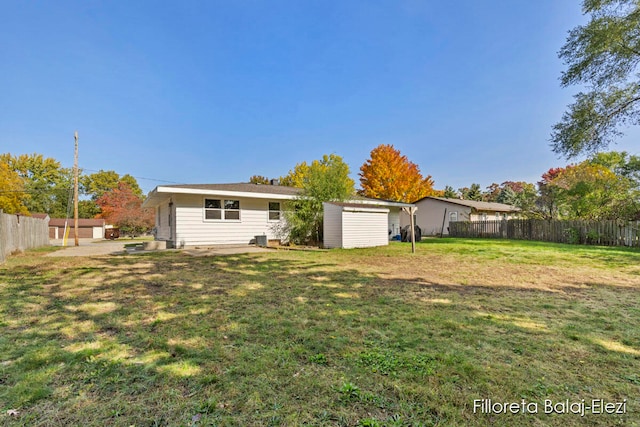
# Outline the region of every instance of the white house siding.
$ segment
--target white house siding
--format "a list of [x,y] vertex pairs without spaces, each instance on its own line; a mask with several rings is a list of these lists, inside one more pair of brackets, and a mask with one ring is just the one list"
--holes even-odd
[[[266,235],[268,239],[278,238],[275,231],[275,227],[279,221],[268,221],[268,199],[235,198],[231,197],[209,196],[179,194],[174,196],[174,200],[176,224],[176,245],[182,246],[230,244],[249,244],[258,235]],[[240,221],[226,220],[213,221],[204,219],[204,198],[231,199],[240,201]]]
[[374,212],[345,208],[342,213],[342,247],[347,248],[370,247],[388,245],[389,241],[388,236],[388,209],[378,209]]
[[343,207],[328,203],[323,203],[324,216],[323,217],[323,244],[325,248],[338,248],[342,246],[342,208]]

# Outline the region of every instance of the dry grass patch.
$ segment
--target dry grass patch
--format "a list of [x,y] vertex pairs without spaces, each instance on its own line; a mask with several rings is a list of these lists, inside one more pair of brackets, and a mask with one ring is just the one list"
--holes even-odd
[[[640,406],[640,307],[640,252],[619,249],[587,248],[517,242],[441,240],[422,242],[414,256],[403,243],[375,249],[320,252],[279,252],[194,258],[177,252],[78,259],[42,257],[39,252],[12,258],[0,270],[0,411],[0,423],[11,425],[327,425],[362,426],[477,425],[637,425]],[[555,400],[628,399],[626,415],[489,415],[473,413],[474,398],[513,402]]]

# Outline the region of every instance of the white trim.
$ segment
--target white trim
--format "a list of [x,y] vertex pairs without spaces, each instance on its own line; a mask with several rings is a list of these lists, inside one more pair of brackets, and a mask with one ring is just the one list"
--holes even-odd
[[382,208],[374,207],[370,208],[364,207],[354,207],[344,206],[343,205],[342,210],[348,212],[363,212],[384,213],[388,213],[390,209],[386,208]]
[[[281,201],[270,201],[268,202],[267,203],[267,221],[271,223],[276,223],[282,220],[283,216],[282,203]],[[272,203],[278,203],[279,207],[279,210],[271,210],[269,205]],[[277,219],[271,219],[270,216],[271,212],[278,212],[279,214],[279,218]]]
[[[242,222],[242,209],[240,204],[241,200],[227,199],[222,198],[218,199],[214,199],[213,197],[203,197],[202,202],[203,222],[209,222],[232,223],[237,223]],[[237,201],[239,207],[237,210],[239,218],[237,219],[226,219],[225,211],[231,211],[235,212],[235,209],[224,209],[224,202],[229,200]],[[211,210],[220,211],[221,219],[207,219],[206,216],[207,209]],[[215,200],[219,200],[221,208],[206,208],[206,199]]]
[[232,197],[241,198],[275,199],[288,200],[296,199],[297,195],[291,195],[271,193],[248,192],[221,190],[195,189],[191,188],[184,188],[162,187],[158,186],[156,190],[157,193],[167,193],[184,194],[199,195],[220,196],[228,199]]

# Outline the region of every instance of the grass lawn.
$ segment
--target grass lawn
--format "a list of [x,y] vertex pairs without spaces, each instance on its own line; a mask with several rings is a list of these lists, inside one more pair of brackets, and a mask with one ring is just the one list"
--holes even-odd
[[[621,248],[586,247],[510,241],[431,239],[419,243],[413,256],[408,244],[395,243],[383,248],[321,252],[288,251],[196,258],[177,251],[90,258],[45,257],[46,250],[10,257],[0,270],[0,424],[34,426],[215,426],[335,426],[430,426],[541,425],[584,426],[640,425],[640,252]],[[560,410],[563,403],[591,405],[592,399],[623,403],[626,414],[545,414],[546,398]],[[538,414],[488,414],[473,406],[476,399],[536,405]]]

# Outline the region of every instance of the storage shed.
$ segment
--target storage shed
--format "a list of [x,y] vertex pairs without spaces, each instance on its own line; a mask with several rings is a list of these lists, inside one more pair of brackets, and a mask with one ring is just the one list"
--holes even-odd
[[324,202],[323,207],[324,215],[323,232],[324,248],[357,248],[381,246],[388,245],[389,239],[389,208],[367,204],[332,202]]

